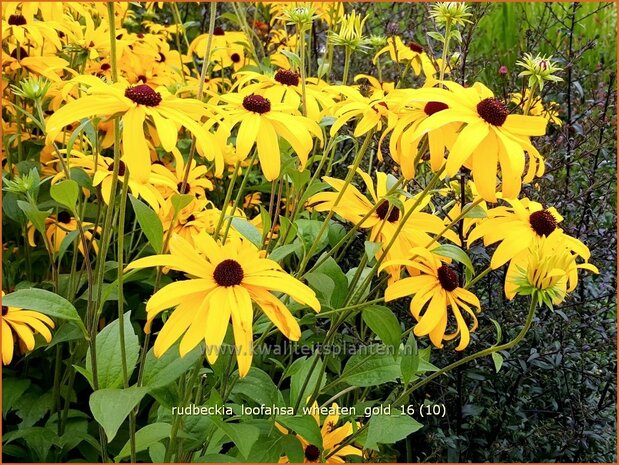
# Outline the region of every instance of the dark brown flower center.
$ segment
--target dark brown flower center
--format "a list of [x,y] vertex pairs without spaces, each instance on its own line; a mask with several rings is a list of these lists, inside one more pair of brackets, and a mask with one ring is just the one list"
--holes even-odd
[[196,219],[194,215],[192,213],[188,218],[187,216],[186,222],[190,222],[195,220]]
[[18,50],[19,52],[19,59],[23,59],[28,57],[29,56],[26,50],[22,47],[20,47],[16,48],[11,52],[10,56],[15,59],[18,59]]
[[424,112],[429,116],[449,108],[447,104],[441,102],[431,101],[426,104],[424,108]]
[[111,65],[107,63],[103,63],[101,66],[101,70],[104,71],[106,71],[110,69],[111,67]]
[[231,58],[232,62],[237,63],[239,63],[241,60],[241,56],[237,53],[233,53],[230,58]]
[[438,278],[441,285],[446,291],[450,292],[456,289],[459,285],[459,281],[458,276],[452,268],[447,265],[443,264],[438,270]]
[[22,26],[28,23],[27,22],[26,20],[23,16],[19,14],[14,14],[16,15],[10,15],[8,20],[8,24],[12,26]]
[[320,456],[320,449],[316,446],[312,444],[306,446],[304,453],[306,459],[310,462],[317,462]]
[[3,304],[2,309],[2,316],[5,316],[8,312],[8,306],[4,306]]
[[543,210],[532,213],[530,216],[529,221],[531,226],[536,233],[540,236],[548,236],[555,230],[557,226],[557,222],[554,216],[547,210]]
[[183,183],[181,182],[180,181],[177,185],[177,189],[181,194],[185,194],[189,193],[190,189],[190,187],[189,183],[185,183],[185,185],[183,188]]
[[399,219],[400,215],[400,210],[395,206],[391,204],[391,211],[389,211],[390,207],[390,203],[384,199],[379,205],[376,210],[376,214],[383,220],[387,219],[386,220],[391,223],[395,222]]
[[251,94],[253,95],[248,96],[243,99],[243,106],[246,110],[261,114],[269,112],[271,109],[271,105],[269,100],[261,96]]
[[157,62],[165,62],[166,60],[166,59],[165,55],[161,52],[159,52],[159,60],[158,58]]
[[225,32],[223,28],[218,26],[214,28],[213,34],[216,36],[221,36],[225,35]]
[[162,100],[160,93],[156,92],[150,87],[146,85],[142,84],[137,86],[129,87],[125,90],[125,97],[126,97],[138,104],[149,106],[157,106]]
[[477,110],[479,116],[487,122],[495,126],[502,126],[504,123],[509,113],[506,106],[502,102],[495,98],[487,98],[478,103]]
[[71,219],[71,215],[67,212],[65,211],[61,211],[63,212],[58,213],[57,217],[58,221],[64,224],[66,224],[70,223]]
[[275,80],[280,83],[289,86],[297,86],[299,83],[299,75],[293,71],[280,69],[277,72],[274,77]]
[[410,50],[417,53],[421,53],[423,52],[423,48],[418,44],[414,42],[409,42],[407,45]]
[[[125,170],[126,168],[124,162],[121,160],[119,160],[118,174],[119,176],[123,176],[125,174]],[[112,162],[108,167],[108,171],[111,172],[113,172],[114,168],[114,162]]]
[[243,269],[237,261],[230,259],[226,259],[218,264],[215,268],[213,276],[215,281],[219,286],[228,287],[238,285],[242,282],[244,275]]

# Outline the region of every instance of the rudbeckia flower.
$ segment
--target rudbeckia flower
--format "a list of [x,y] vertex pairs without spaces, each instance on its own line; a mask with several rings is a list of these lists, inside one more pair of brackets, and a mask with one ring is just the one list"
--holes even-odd
[[[340,216],[363,229],[370,229],[369,241],[381,243],[384,247],[391,242],[399,226],[402,218],[414,207],[414,212],[410,214],[393,245],[390,249],[386,259],[400,257],[412,247],[423,247],[432,241],[432,236],[440,233],[445,229],[445,224],[439,217],[422,211],[430,203],[431,197],[427,195],[416,207],[417,197],[408,198],[399,194],[399,201],[404,210],[389,202],[386,197],[389,190],[388,183],[388,174],[381,172],[376,173],[377,180],[376,185],[368,174],[358,169],[357,173],[361,176],[370,195],[369,199],[352,184],[348,185],[336,206],[335,202],[344,185],[344,180],[323,176],[322,180],[334,188],[336,192],[321,192],[310,197],[307,204],[317,211],[333,211]],[[448,230],[443,233],[443,237],[455,243],[460,243],[454,231]],[[399,276],[399,267],[390,268],[393,277]],[[377,206],[367,219],[362,221],[376,205]],[[382,253],[378,251],[377,258]]]
[[[455,270],[424,248],[412,248],[409,254],[413,258],[409,260],[396,260],[384,263],[383,268],[395,263],[419,270],[421,275],[404,278],[388,286],[385,292],[385,302],[408,296],[413,296],[410,305],[411,314],[418,322],[412,331],[417,336],[424,336],[428,335],[432,343],[439,348],[443,348],[443,341],[448,341],[460,337],[460,341],[455,350],[460,351],[468,346],[470,339],[470,333],[477,328],[477,319],[472,307],[480,310],[480,302],[475,295],[459,286],[459,279]],[[449,312],[449,306],[456,322],[456,327],[453,333],[446,334]],[[470,329],[462,314],[463,309],[470,317],[473,323]]]
[[[315,402],[310,410],[311,414],[320,428],[322,440],[322,448],[312,443],[299,434],[294,434],[301,444],[304,454],[304,463],[346,463],[345,457],[350,456],[355,456],[362,457],[362,450],[352,445],[348,445],[344,446],[329,456],[330,452],[334,450],[345,440],[352,435],[355,429],[352,422],[346,422],[341,426],[336,426],[339,422],[340,418],[338,413],[340,409],[337,403],[333,403],[329,409],[328,415],[321,421],[317,402]],[[290,434],[287,429],[276,423],[276,427],[284,434]],[[287,455],[280,458],[279,463],[291,463]],[[357,423],[357,429],[361,425]]]
[[373,64],[377,63],[381,55],[388,53],[392,62],[409,63],[415,75],[420,75],[422,70],[427,77],[431,77],[436,73],[436,69],[430,58],[424,51],[423,47],[415,42],[409,42],[405,44],[399,36],[387,37],[387,44],[380,50],[376,53],[373,59]]
[[[173,181],[157,173],[151,172],[151,164],[148,165],[146,175],[148,180],[143,183],[139,181],[132,176],[126,176],[126,166],[122,159],[119,161],[118,178],[119,183],[128,182],[129,192],[135,196],[143,198],[153,209],[157,210],[160,205],[164,203],[164,199],[160,191],[166,187],[174,191],[178,186]],[[112,158],[101,156],[86,155],[73,150],[70,157],[66,162],[69,166],[82,168],[93,179],[93,187],[100,187],[103,200],[108,205],[115,194],[111,192],[114,167],[114,162]],[[65,177],[65,171],[59,171],[57,175],[52,179],[52,184]],[[64,149],[59,152],[66,153]]]
[[[61,211],[57,215],[53,215],[45,219],[45,234],[53,250],[50,252],[58,252],[65,238],[72,232],[78,230],[78,225],[77,220],[65,211]],[[87,222],[81,222],[84,229],[84,235],[87,241],[92,242],[92,247],[95,253],[98,253],[98,245],[95,238],[101,233],[101,227],[94,228],[94,224]],[[28,241],[31,247],[36,247],[34,236],[36,229],[32,223],[28,223],[27,232]],[[75,237],[78,241],[78,249],[82,255],[85,255],[83,244],[79,237]]]
[[178,126],[184,127],[195,136],[198,149],[207,159],[215,161],[216,170],[220,173],[223,169],[223,157],[215,138],[203,128],[199,122],[205,111],[204,103],[194,99],[180,99],[173,96],[164,88],[153,89],[146,85],[131,86],[121,83],[110,85],[104,83],[94,76],[80,76],[73,81],[90,85],[89,94],[66,104],[49,117],[46,124],[48,143],[54,140],[64,127],[83,118],[98,116],[109,117],[118,114],[122,115],[124,160],[132,176],[141,182],[147,182],[150,171],[150,160],[148,144],[143,123],[147,122],[148,130],[156,135],[165,151],[171,151],[176,146],[178,135]]
[[539,177],[543,172],[543,161],[530,142],[529,137],[545,135],[547,121],[540,117],[509,114],[507,107],[483,84],[476,83],[470,88],[465,88],[453,82],[445,81],[442,83],[452,92],[446,93],[440,89],[423,88],[417,91],[418,101],[429,102],[441,102],[449,107],[431,115],[419,125],[416,131],[411,137],[415,139],[428,132],[452,123],[466,123],[452,146],[446,162],[446,175],[452,177],[456,175],[460,168],[468,162],[476,185],[482,197],[487,201],[496,202],[496,189],[497,163],[501,168],[502,188],[503,198],[515,198],[520,192],[525,163],[525,150],[528,154],[529,169],[525,178],[525,182],[531,181],[536,173]]
[[236,142],[236,157],[243,159],[248,155],[252,147],[256,145],[258,156],[262,170],[267,180],[271,181],[277,178],[280,172],[280,152],[278,139],[279,135],[288,142],[301,161],[301,169],[304,169],[313,146],[312,135],[322,141],[322,131],[316,122],[300,115],[297,109],[285,104],[273,103],[268,99],[260,95],[227,94],[220,97],[227,105],[219,106],[216,110],[222,119],[221,129],[228,133],[239,123],[239,127]]
[[335,105],[332,110],[336,119],[330,130],[330,134],[333,138],[343,126],[352,119],[359,118],[353,133],[353,137],[361,137],[372,129],[381,130],[385,121],[388,128],[392,128],[397,120],[396,114],[390,110],[386,96],[383,92],[378,91],[374,91],[370,97],[366,97],[358,90],[348,86],[338,85],[329,87],[325,90],[335,95],[340,94],[346,97],[342,101]]
[[[51,342],[52,336],[51,332],[49,328],[54,328],[54,322],[47,316],[38,312],[15,307],[3,306],[2,307],[2,357],[3,365],[7,365],[12,361],[14,352],[14,346],[17,339],[24,352],[31,351],[35,348],[35,343],[34,334],[38,333],[42,335],[46,342]],[[2,297],[6,293],[2,291]]]
[[560,105],[555,102],[549,102],[545,108],[541,97],[534,98],[530,105],[528,101],[531,97],[530,89],[526,88],[525,91],[524,96],[520,93],[517,92],[510,94],[511,102],[515,104],[523,110],[529,105],[529,114],[533,116],[540,116],[546,119],[550,123],[561,127],[563,123],[559,116]]
[[276,262],[268,259],[252,244],[241,239],[231,239],[224,245],[217,244],[209,234],[203,233],[196,238],[194,246],[179,236],[173,236],[170,242],[170,253],[138,259],[129,265],[127,270],[161,265],[185,273],[189,279],[175,282],[164,287],[152,296],[146,305],[147,319],[145,331],[149,332],[153,319],[164,310],[175,307],[160,332],[154,344],[154,355],[159,357],[165,352],[182,336],[179,355],[184,356],[202,341],[206,342],[208,363],[215,364],[230,320],[233,328],[240,377],[244,377],[250,369],[252,358],[252,345],[253,303],[257,304],[263,312],[287,338],[297,341],[301,335],[300,327],[288,309],[271,291],[287,294],[302,305],[306,305],[318,312],[321,306],[311,289],[286,273]]
[[[299,74],[291,70],[279,69],[272,77],[263,75],[252,71],[240,72],[235,75],[238,79],[237,84],[241,92],[247,94],[259,93],[269,100],[274,103],[281,103],[292,108],[299,109],[301,104],[302,92],[301,78]],[[333,99],[324,92],[321,85],[315,83],[315,79],[309,78],[306,82],[306,98],[307,116],[316,122],[320,121],[323,110],[331,107],[334,103]],[[259,81],[251,84],[252,80]]]
[[62,45],[58,37],[58,34],[48,23],[36,20],[32,16],[27,18],[20,12],[15,11],[14,13],[2,18],[2,33],[3,41],[11,38],[21,45],[29,43],[39,46],[43,46],[46,41],[54,46],[55,49],[61,49]]
[[[506,263],[528,248],[533,241],[537,238],[551,235],[558,227],[563,218],[553,206],[545,210],[540,203],[524,198],[522,199],[506,199],[510,206],[499,206],[488,210],[488,217],[482,220],[478,226],[472,231],[469,237],[469,244],[480,238],[484,240],[485,246],[500,242],[492,257],[490,265],[492,269],[498,268]],[[591,256],[587,247],[579,240],[565,234],[559,229],[570,249],[586,260]]]
[[[393,128],[389,143],[390,154],[400,166],[404,177],[408,180],[412,179],[415,175],[418,150],[422,137],[415,137],[419,125],[428,118],[435,114],[448,109],[448,105],[439,101],[419,102],[413,101],[400,111],[397,122]],[[462,123],[455,122],[427,131],[427,135],[431,169],[436,172],[445,164],[445,152],[453,146]],[[440,89],[435,89],[439,92],[449,93]]]
[[197,164],[195,160],[190,160],[190,168],[186,183],[183,189],[183,180],[185,175],[186,163],[182,155],[178,149],[174,148],[172,151],[175,163],[172,168],[156,162],[152,165],[152,172],[170,180],[171,183],[176,184],[176,189],[170,189],[168,185],[159,185],[164,198],[169,198],[173,193],[188,194],[202,198],[206,197],[205,190],[213,190],[213,183],[205,176],[208,170],[206,166]]
[[586,269],[598,274],[598,270],[594,265],[587,263],[576,264],[577,255],[573,253],[570,246],[565,240],[566,236],[557,229],[549,235],[536,238],[530,243],[528,249],[512,260],[508,269],[505,280],[505,291],[507,299],[512,300],[516,294],[537,296],[540,306],[543,302],[550,308],[561,303],[567,294],[576,288],[578,280],[578,269]]

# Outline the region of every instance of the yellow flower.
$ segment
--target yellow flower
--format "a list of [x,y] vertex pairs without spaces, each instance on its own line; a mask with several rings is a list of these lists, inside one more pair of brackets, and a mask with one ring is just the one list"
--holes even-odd
[[252,358],[252,345],[253,301],[257,304],[278,329],[291,340],[299,340],[301,333],[299,325],[286,307],[271,291],[285,293],[301,304],[306,305],[319,312],[320,304],[312,290],[286,273],[276,262],[262,257],[263,253],[250,243],[241,239],[231,239],[224,245],[217,244],[209,234],[203,233],[198,236],[194,246],[179,236],[173,236],[170,242],[170,253],[138,259],[129,265],[127,270],[161,265],[185,273],[190,278],[167,285],[152,296],[147,303],[147,321],[145,330],[149,332],[153,319],[161,312],[171,307],[175,308],[161,330],[154,344],[154,353],[158,358],[165,352],[183,335],[180,345],[180,356],[184,356],[202,341],[206,342],[208,363],[215,363],[230,320],[233,328],[240,377],[244,377],[250,369]]
[[186,194],[190,194],[196,197],[204,198],[206,195],[205,190],[213,190],[214,186],[210,179],[206,178],[207,167],[203,165],[197,165],[195,160],[190,160],[191,165],[185,186],[181,193],[186,167],[186,163],[182,155],[178,149],[174,148],[172,152],[175,162],[174,167],[167,167],[156,162],[152,166],[152,172],[170,180],[171,183],[176,185],[176,189],[170,189],[169,185],[159,184],[160,190],[165,200],[175,193]]
[[[108,205],[115,194],[111,192],[114,166],[114,162],[112,158],[101,156],[85,155],[73,149],[70,157],[66,162],[69,166],[82,168],[93,179],[93,187],[100,187],[103,200]],[[157,173],[151,172],[151,165],[149,164],[146,171],[147,181],[143,183],[132,177],[127,177],[125,172],[126,168],[125,163],[120,159],[118,173],[118,179],[119,183],[128,182],[128,186],[129,190],[134,196],[143,198],[153,209],[157,210],[160,205],[164,203],[164,199],[160,191],[163,187],[173,190],[177,187],[173,181]],[[65,177],[65,171],[59,171],[52,180],[53,183],[57,182]],[[62,149],[60,153],[66,153],[66,150]]]
[[424,51],[423,47],[415,42],[408,42],[406,45],[399,36],[387,37],[387,44],[374,55],[373,62],[375,65],[381,56],[388,52],[391,61],[401,63],[409,63],[415,75],[419,76],[423,70],[426,77],[433,77],[436,73],[436,69],[430,58]]
[[38,46],[43,46],[46,41],[51,44],[56,49],[61,49],[62,45],[58,37],[58,33],[46,22],[36,20],[33,15],[27,16],[22,14],[24,11],[15,12],[2,18],[2,33],[3,41],[13,39],[16,43],[24,46],[29,43]]
[[278,136],[284,138],[290,145],[301,161],[301,169],[304,169],[313,146],[312,135],[322,141],[322,131],[316,122],[300,115],[297,109],[284,104],[273,103],[268,99],[260,95],[246,95],[235,93],[219,97],[228,104],[216,108],[222,119],[221,127],[229,135],[232,129],[239,123],[238,133],[236,140],[236,158],[244,159],[255,144],[263,173],[267,180],[271,181],[277,178],[280,172],[280,153]]
[[[47,316],[38,312],[14,307],[3,306],[2,307],[2,359],[3,365],[8,365],[13,359],[15,341],[18,340],[23,352],[33,350],[35,346],[34,334],[38,332],[49,343],[53,337],[49,328],[54,328],[54,322]],[[2,291],[2,297],[6,293]]]
[[[301,435],[295,433],[295,436],[301,443],[304,454],[304,463],[346,463],[345,457],[350,456],[355,456],[362,457],[362,450],[352,445],[348,445],[344,446],[329,456],[329,454],[339,446],[345,440],[352,435],[354,431],[361,426],[358,422],[355,429],[352,422],[347,422],[338,427],[337,425],[340,419],[339,414],[340,409],[337,403],[333,403],[328,410],[328,414],[325,419],[321,422],[320,415],[320,410],[316,401],[310,409],[311,414],[314,418],[321,430],[322,442],[322,450],[318,445],[312,444]],[[276,427],[284,434],[290,434],[287,429],[276,423]],[[279,463],[291,463],[287,455],[280,458]]]
[[[555,102],[549,102],[546,107],[543,105],[541,97],[536,97],[531,103],[529,107],[529,114],[533,116],[540,116],[546,119],[550,123],[554,124],[561,127],[563,123],[559,116],[560,105]],[[527,106],[530,98],[530,91],[527,87],[524,96],[520,93],[517,92],[510,94],[511,102],[515,104],[520,108],[524,110]]]
[[[299,74],[290,70],[280,69],[272,77],[249,71],[236,73],[238,89],[245,94],[251,94],[258,93],[273,103],[281,103],[287,106],[298,110],[301,104],[302,92],[302,87]],[[306,82],[306,98],[307,116],[316,122],[320,122],[322,112],[331,107],[334,103],[333,99],[323,90],[324,85],[317,84],[313,78],[308,78]],[[251,84],[252,80],[259,81]]]
[[[53,249],[52,252],[58,252],[65,238],[72,232],[78,230],[78,225],[77,220],[65,211],[61,211],[57,215],[53,215],[45,219],[45,234]],[[96,238],[100,235],[102,227],[94,228],[94,224],[87,222],[81,222],[84,229],[84,235],[87,241],[92,242],[92,247],[95,253],[98,253],[98,246]],[[34,235],[36,230],[33,224],[29,222],[27,229],[28,242],[32,247],[36,246]],[[86,255],[82,242],[78,237],[73,239],[78,241],[78,249],[82,255]]]
[[[388,286],[385,292],[385,302],[408,296],[414,296],[410,304],[410,312],[418,322],[413,331],[416,336],[429,336],[432,343],[439,348],[443,348],[443,341],[451,340],[460,336],[460,342],[456,348],[457,352],[468,347],[470,339],[470,333],[477,328],[477,319],[475,313],[471,307],[479,309],[481,304],[475,295],[459,286],[458,275],[451,267],[427,250],[419,247],[411,250],[409,255],[414,258],[407,260],[395,260],[391,263],[383,263],[382,268],[395,263],[419,270],[421,275],[404,278]],[[456,327],[453,333],[446,334],[449,312],[449,306],[456,322]],[[471,317],[473,323],[471,329],[462,316],[461,308]]]
[[[507,199],[510,206],[499,206],[489,210],[487,218],[482,220],[469,236],[469,244],[482,237],[486,246],[500,242],[492,257],[490,265],[493,270],[503,265],[528,248],[535,239],[544,236],[548,236],[556,230],[563,217],[552,207],[545,210],[540,203],[524,199]],[[569,248],[587,261],[591,253],[581,241],[564,234],[564,240]]]
[[455,83],[446,81],[442,83],[452,92],[446,93],[440,89],[423,88],[417,91],[419,101],[444,103],[449,107],[434,114],[421,123],[411,137],[415,139],[428,132],[454,122],[466,123],[452,146],[446,162],[446,175],[453,177],[464,164],[468,162],[476,185],[482,197],[487,201],[496,202],[496,189],[497,163],[501,168],[503,198],[515,198],[520,192],[525,163],[525,150],[528,154],[529,168],[524,180],[528,183],[535,175],[542,176],[544,167],[543,160],[530,142],[529,137],[545,135],[546,120],[540,117],[509,114],[506,105],[496,98],[488,88],[482,84],[476,82],[472,88],[465,88]]
[[578,269],[586,269],[598,274],[598,270],[594,265],[587,263],[576,264],[576,260],[578,256],[572,252],[570,245],[565,241],[566,235],[562,234],[560,230],[556,230],[548,236],[537,237],[530,244],[529,248],[513,259],[508,268],[505,281],[505,289],[506,297],[510,300],[514,298],[516,294],[536,296],[539,306],[543,303],[550,308],[561,303],[567,294],[576,288],[578,280]]
[[210,160],[215,160],[216,169],[220,174],[223,169],[223,156],[215,138],[198,123],[205,112],[204,103],[194,99],[180,99],[173,96],[164,88],[153,89],[146,85],[131,86],[121,83],[110,85],[104,83],[94,76],[80,76],[73,81],[90,85],[89,94],[63,106],[47,119],[47,143],[53,141],[63,128],[74,121],[95,116],[109,117],[118,114],[122,114],[124,159],[133,177],[142,182],[147,182],[150,171],[150,159],[148,146],[143,123],[147,122],[149,132],[153,130],[165,151],[171,151],[176,146],[178,134],[178,125],[183,126],[195,136],[198,150]]
[[[405,108],[401,109],[397,123],[393,127],[389,143],[391,157],[400,165],[404,178],[409,180],[415,177],[416,163],[422,154],[418,154],[419,145],[423,136],[417,136],[417,130],[420,124],[432,116],[449,108],[447,104],[437,101],[419,102],[412,100]],[[463,124],[459,122],[453,122],[443,126],[434,128],[427,132],[428,147],[430,154],[430,166],[433,171],[437,171],[445,164],[445,154],[454,144],[458,135],[458,131]],[[448,98],[448,90],[435,89],[439,92],[444,92]]]
[[[403,195],[398,194],[399,207],[390,203],[386,197],[389,190],[388,183],[389,179],[387,173],[376,172],[377,181],[376,186],[369,175],[358,169],[357,173],[362,177],[370,197],[366,197],[352,184],[347,186],[339,202],[335,205],[336,200],[344,186],[344,180],[323,176],[322,180],[335,189],[335,192],[321,192],[310,197],[308,204],[317,211],[328,211],[332,210],[340,216],[363,229],[370,229],[369,241],[376,242],[382,244],[381,251],[391,242],[400,226],[402,216],[409,215],[405,224],[401,229],[394,244],[389,250],[386,260],[398,258],[413,247],[423,247],[433,240],[431,234],[436,235],[444,230],[445,224],[439,217],[422,211],[431,200],[430,196],[426,196],[416,205],[418,197],[407,198]],[[448,230],[443,233],[443,237],[455,243],[460,243],[454,231]],[[394,277],[399,276],[400,267],[391,267],[390,271]],[[415,212],[408,214],[413,207]],[[381,256],[379,250],[376,257]],[[371,214],[368,213],[377,206]]]
[[379,131],[382,129],[384,120],[386,120],[388,130],[391,129],[397,120],[396,114],[390,110],[389,102],[386,96],[382,91],[374,90],[369,97],[362,95],[360,91],[352,87],[341,85],[329,86],[326,90],[336,95],[340,94],[346,97],[331,109],[334,113],[336,120],[330,130],[330,134],[333,138],[343,126],[352,119],[359,118],[353,133],[353,137],[360,137],[372,129]]

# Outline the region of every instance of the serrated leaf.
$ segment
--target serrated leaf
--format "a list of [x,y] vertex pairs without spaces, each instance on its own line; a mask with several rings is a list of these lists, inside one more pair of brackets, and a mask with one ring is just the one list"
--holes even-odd
[[[136,453],[147,449],[154,444],[170,436],[172,426],[168,423],[153,423],[147,425],[139,430],[135,434],[135,449]],[[127,442],[115,458],[115,462],[119,462],[123,458],[128,457],[131,453],[131,448],[130,441]]]
[[199,359],[203,356],[203,349],[202,345],[197,346],[190,352],[183,357],[179,356],[178,344],[173,346],[158,358],[153,354],[153,349],[149,350],[145,358],[142,384],[150,389],[154,389],[166,386],[173,382],[195,365]]
[[408,384],[418,371],[420,359],[419,358],[418,348],[416,340],[412,332],[411,332],[404,346],[400,364],[402,376],[402,380],[404,384]]

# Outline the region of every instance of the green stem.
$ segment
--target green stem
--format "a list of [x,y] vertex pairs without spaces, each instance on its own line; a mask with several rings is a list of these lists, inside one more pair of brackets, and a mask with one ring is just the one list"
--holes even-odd
[[345,58],[343,74],[342,81],[342,85],[347,85],[347,81],[348,77],[352,51],[349,47],[346,47],[345,52]]
[[440,81],[443,81],[447,65],[447,58],[450,41],[451,29],[451,20],[448,19],[445,24],[445,40],[443,50],[441,63],[440,68]]
[[375,130],[371,129],[367,134],[362,146],[356,156],[351,167],[349,167],[349,171],[342,187],[331,209],[322,224],[317,236],[304,256],[303,260],[300,265],[297,275],[301,277],[306,267],[328,226],[331,219],[335,213],[335,209],[339,204],[347,188],[350,184],[369,146]]

